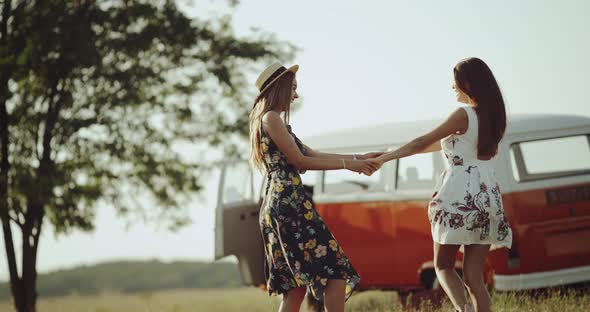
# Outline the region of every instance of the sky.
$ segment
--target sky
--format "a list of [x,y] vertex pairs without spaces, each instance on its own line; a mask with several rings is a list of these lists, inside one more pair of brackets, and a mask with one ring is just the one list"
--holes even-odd
[[[590,116],[590,105],[587,94],[590,84],[590,41],[586,39],[590,31],[590,2],[586,1],[368,1],[282,1],[244,0],[233,10],[217,1],[192,1],[192,6],[183,6],[188,15],[203,18],[233,13],[234,32],[239,36],[251,36],[253,27],[275,33],[279,39],[288,41],[300,49],[293,63],[299,64],[298,91],[302,98],[300,109],[291,118],[292,129],[302,138],[337,129],[363,127],[378,124],[425,119],[442,119],[457,106],[452,88],[452,67],[464,57],[478,56],[490,66],[502,90],[509,114],[546,113]],[[189,207],[193,223],[176,233],[131,220],[131,226],[127,229],[127,221],[118,219],[112,207],[101,206],[97,208],[96,229],[92,234],[75,231],[67,236],[56,236],[48,222],[44,226],[39,248],[38,271],[43,272],[80,265],[120,259],[198,260],[209,261],[213,259],[215,195],[219,172],[213,172],[205,178],[207,190]],[[0,280],[6,280],[8,276],[2,239],[0,263]],[[255,93],[254,79],[251,92]]]

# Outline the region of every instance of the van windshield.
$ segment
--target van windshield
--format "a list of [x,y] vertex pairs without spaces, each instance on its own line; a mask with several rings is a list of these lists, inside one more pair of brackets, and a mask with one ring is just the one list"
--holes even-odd
[[446,166],[446,162],[442,153],[440,152],[436,152],[432,153],[426,153],[413,155],[399,160],[397,180],[397,190],[432,190],[435,186],[437,179]]

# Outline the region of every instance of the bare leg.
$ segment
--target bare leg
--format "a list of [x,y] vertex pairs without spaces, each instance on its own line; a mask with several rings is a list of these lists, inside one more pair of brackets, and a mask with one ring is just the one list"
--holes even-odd
[[465,293],[463,282],[455,270],[455,261],[457,252],[461,245],[453,245],[439,244],[434,241],[434,262],[436,274],[440,284],[445,292],[449,297],[456,310],[463,311],[466,302]]
[[483,281],[483,272],[486,258],[489,251],[490,245],[480,245],[477,244],[473,245],[464,245],[465,250],[463,270],[464,281],[474,306],[476,312],[487,312],[491,311],[491,299]]
[[291,290],[284,294],[282,301],[279,308],[279,312],[298,312],[300,309],[300,307],[306,293],[306,287],[299,287]]
[[325,297],[325,312],[344,312],[345,292],[346,282],[343,280],[332,279],[328,280],[324,295]]

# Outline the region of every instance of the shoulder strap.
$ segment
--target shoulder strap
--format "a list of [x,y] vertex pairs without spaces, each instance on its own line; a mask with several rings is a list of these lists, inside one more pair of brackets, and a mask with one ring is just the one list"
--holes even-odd
[[465,110],[468,116],[468,128],[466,132],[466,134],[471,131],[470,135],[471,135],[476,138],[478,133],[478,120],[477,115],[475,111],[472,107],[468,106],[461,107]]

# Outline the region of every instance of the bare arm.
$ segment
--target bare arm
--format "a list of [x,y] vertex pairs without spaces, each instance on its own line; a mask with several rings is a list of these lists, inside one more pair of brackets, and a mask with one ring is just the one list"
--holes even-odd
[[306,145],[304,145],[306,149],[305,157],[306,156],[317,158],[330,159],[348,159],[352,161],[353,157],[352,155],[344,154],[326,153],[317,151]]
[[441,147],[440,141],[437,141],[435,142],[425,149],[417,153],[429,153],[442,150],[442,145]]
[[306,145],[305,146],[307,151],[305,155],[307,156],[326,159],[354,159],[355,156],[357,160],[363,160],[380,156],[384,153],[382,152],[372,152],[364,154],[356,154],[353,158],[353,155],[346,154],[342,154],[326,153],[317,151]]
[[440,140],[452,134],[458,133],[463,133],[466,131],[468,124],[468,120],[467,113],[462,109],[457,109],[448,117],[446,121],[430,132],[413,140],[396,150],[385,154],[377,158],[380,162],[386,162],[391,160],[409,156],[419,153],[423,153],[429,151],[434,151],[437,147],[440,151]]
[[307,156],[300,151],[294,140],[281,119],[279,113],[271,111],[265,114],[262,119],[264,130],[266,131],[282,153],[286,156],[289,163],[302,170],[326,170],[349,169],[353,171],[360,172],[370,175],[378,168],[371,163],[360,160],[342,159],[344,158],[332,159],[325,159]]

